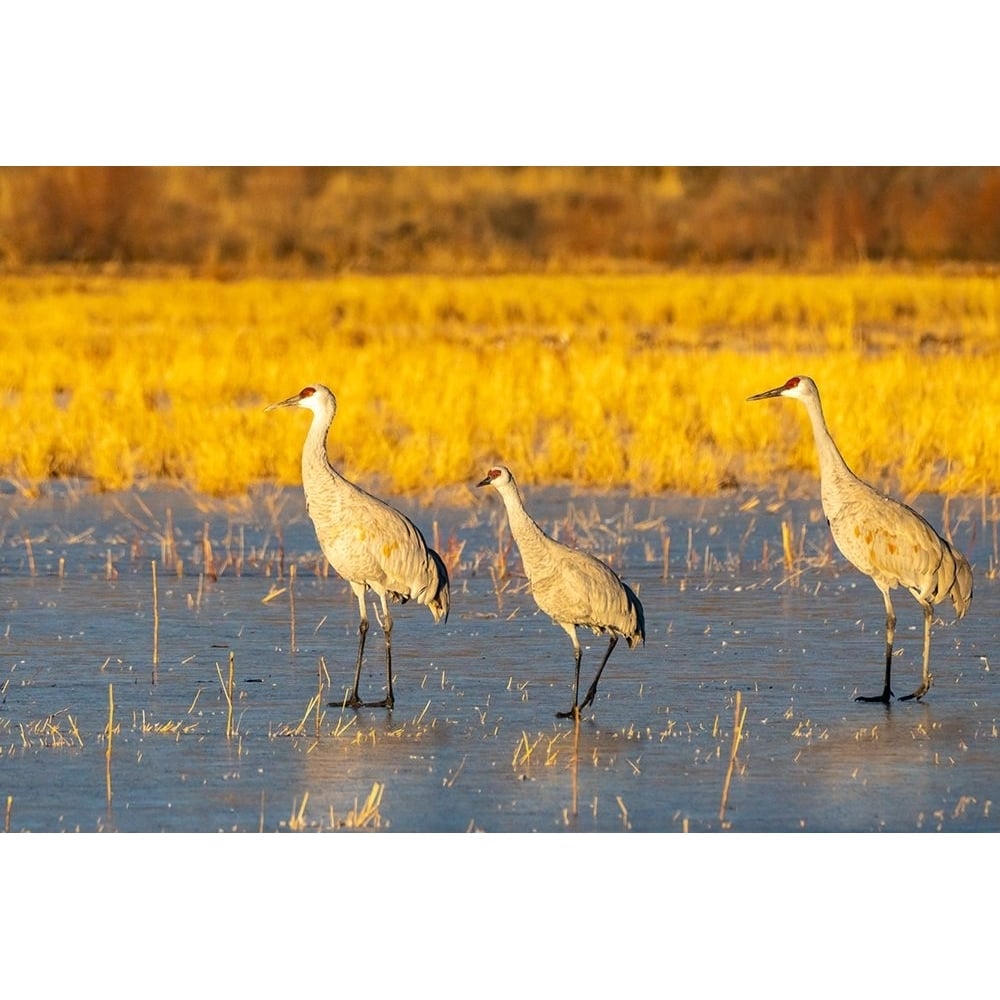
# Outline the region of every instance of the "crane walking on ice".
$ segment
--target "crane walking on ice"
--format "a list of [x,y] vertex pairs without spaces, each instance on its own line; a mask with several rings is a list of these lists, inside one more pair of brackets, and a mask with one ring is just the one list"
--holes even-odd
[[[490,469],[478,486],[494,486],[504,502],[512,534],[517,544],[532,594],[540,610],[547,614],[566,631],[573,643],[575,659],[574,703],[569,711],[555,713],[560,718],[579,718],[580,712],[593,702],[600,677],[608,660],[620,637],[625,638],[630,648],[645,640],[644,612],[638,597],[605,563],[586,553],[569,547],[547,536],[526,511],[515,481],[509,469],[500,465]],[[579,700],[581,648],[576,631],[577,626],[588,627],[596,634],[610,634],[610,642],[582,704]]]
[[[305,387],[297,394],[265,408],[301,407],[312,411],[312,420],[302,452],[302,476],[307,508],[323,552],[336,573],[348,582],[358,602],[360,614],[359,641],[353,691],[346,703],[349,707],[393,707],[391,648],[392,619],[388,603],[389,599],[405,603],[409,598],[428,606],[435,621],[447,620],[450,600],[449,580],[446,567],[437,552],[427,546],[421,532],[405,515],[341,476],[329,463],[326,445],[327,435],[336,413],[336,396],[322,383]],[[387,683],[385,700],[364,703],[358,694],[365,640],[369,625],[365,602],[366,587],[380,598],[385,644]]]
[[880,695],[855,700],[888,704],[893,696],[890,683],[892,652],[896,618],[889,591],[900,585],[907,589],[921,605],[924,618],[923,671],[920,687],[900,700],[919,699],[929,691],[933,680],[929,666],[933,606],[951,597],[957,617],[963,617],[971,604],[974,580],[968,560],[911,507],[880,493],[856,477],[847,466],[826,426],[816,384],[807,376],[796,376],[774,389],[748,397],[749,401],[781,396],[798,399],[805,405],[812,425],[819,460],[822,507],[839,550],[857,569],[870,576],[883,596],[886,614],[885,687]]

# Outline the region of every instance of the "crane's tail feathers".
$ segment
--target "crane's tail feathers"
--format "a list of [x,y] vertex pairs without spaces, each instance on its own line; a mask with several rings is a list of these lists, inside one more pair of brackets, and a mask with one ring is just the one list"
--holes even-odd
[[954,579],[950,592],[956,613],[959,618],[964,616],[971,604],[973,593],[973,575],[969,562],[959,553],[955,552],[955,566]]
[[627,637],[627,643],[629,648],[633,648],[637,645],[641,644],[644,645],[645,641],[644,633],[638,632],[635,634]]
[[442,621],[447,622],[450,606],[450,587],[447,569],[439,554],[434,549],[428,549],[428,555],[432,570],[431,577],[431,582],[426,591],[426,603],[430,610],[436,623]]
[[629,605],[630,616],[634,617],[634,625],[630,632],[625,635],[629,648],[633,648],[640,643],[644,645],[645,641],[645,631],[644,610],[642,605],[635,593],[628,586],[624,584]]
[[967,559],[945,539],[941,538],[941,559],[938,565],[934,593],[932,599],[935,604],[948,597],[952,600],[957,617],[963,618],[971,603],[973,588],[973,574]]

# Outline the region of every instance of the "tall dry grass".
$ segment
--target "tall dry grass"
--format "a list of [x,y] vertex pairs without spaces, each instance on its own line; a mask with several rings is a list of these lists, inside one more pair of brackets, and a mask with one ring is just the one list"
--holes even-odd
[[6,278],[0,286],[0,470],[28,492],[52,477],[82,477],[107,490],[164,478],[215,494],[237,493],[260,479],[296,484],[306,414],[263,412],[264,406],[314,381],[326,381],[338,396],[339,410],[330,440],[331,458],[348,476],[398,492],[426,493],[479,478],[486,464],[502,458],[524,482],[568,481],[587,486],[711,493],[733,483],[757,486],[816,472],[812,441],[804,416],[788,404],[746,404],[745,397],[800,373],[813,375],[821,389],[828,421],[850,465],[876,483],[903,491],[992,492],[1000,486],[1000,447],[994,434],[1000,402],[989,390],[1000,370],[997,278],[859,271],[840,275],[752,273],[621,276],[348,277],[319,281],[149,280],[83,277]]

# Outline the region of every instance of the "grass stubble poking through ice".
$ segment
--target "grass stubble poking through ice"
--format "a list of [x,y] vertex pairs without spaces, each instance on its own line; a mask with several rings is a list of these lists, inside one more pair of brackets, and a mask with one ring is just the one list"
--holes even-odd
[[[998,510],[986,499],[924,497],[919,507],[948,531],[976,569],[976,599],[959,629],[946,618],[934,618],[934,686],[922,701],[872,705],[855,702],[885,625],[871,584],[838,555],[816,499],[782,500],[743,493],[717,499],[578,494],[568,489],[525,490],[534,518],[552,538],[595,554],[630,583],[645,610],[646,644],[611,660],[579,721],[553,718],[554,707],[573,698],[565,637],[534,604],[501,507],[470,493],[468,503],[403,510],[425,526],[451,577],[451,608],[447,623],[410,610],[393,661],[395,708],[340,708],[353,687],[358,608],[346,583],[328,570],[298,489],[259,489],[229,504],[174,490],[96,495],[60,485],[38,500],[5,493],[0,510],[0,803],[5,831],[660,831],[996,831],[1000,742],[995,673]],[[894,676],[916,683],[920,674],[923,624],[901,607],[893,654]],[[384,661],[378,645],[365,658],[359,684],[364,701],[384,698]],[[608,639],[581,632],[586,662],[599,663]]]

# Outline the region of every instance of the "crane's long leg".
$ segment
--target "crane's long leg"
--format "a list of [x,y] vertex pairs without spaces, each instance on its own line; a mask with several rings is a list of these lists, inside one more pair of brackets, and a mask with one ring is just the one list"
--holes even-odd
[[379,702],[369,703],[369,707],[384,707],[390,710],[394,707],[394,697],[392,683],[391,636],[393,621],[384,594],[382,600],[383,613],[384,617],[383,626],[385,646],[387,681],[387,697]]
[[593,702],[600,677],[609,658],[618,641],[618,636],[612,632],[609,645],[592,683],[583,701],[580,706],[581,711],[587,707]]
[[567,718],[571,717],[578,718],[579,714],[578,702],[579,696],[579,683],[581,659],[581,649],[574,626],[561,623],[560,624],[573,640],[575,665],[574,700],[572,708],[568,711],[555,713],[557,718]]
[[920,601],[924,614],[923,670],[921,683],[917,690],[910,694],[903,697],[899,700],[921,699],[929,690],[933,682],[933,678],[929,671],[929,665],[931,630],[933,607],[930,602]]
[[884,687],[881,696],[857,696],[855,700],[863,702],[879,702],[888,705],[893,695],[890,684],[892,653],[896,618],[888,589],[882,590],[886,612],[886,646]]
[[358,631],[359,635],[359,641],[355,674],[352,692],[346,701],[347,706],[356,709],[363,706],[363,702],[359,694],[359,688],[365,642],[366,635],[369,627],[369,623],[364,598],[364,588],[359,592],[355,588],[355,593],[358,599],[360,618]]
[[[380,593],[383,613],[383,627],[385,642],[386,665],[387,675],[387,696],[380,701],[366,702],[361,699],[359,693],[359,685],[361,666],[360,648],[353,695],[349,703],[351,707],[368,707],[393,709],[394,699],[392,684],[391,639],[393,621],[388,606],[385,595]],[[368,626],[367,615],[363,610],[363,621],[366,632]],[[363,594],[360,600],[363,608]]]
[[[358,600],[360,618],[358,631],[359,641],[356,666],[352,691],[342,705],[356,709],[363,707],[385,707],[391,709],[394,703],[392,684],[391,657],[391,639],[392,619],[387,606],[384,595],[381,595],[384,618],[384,627],[386,647],[386,660],[388,679],[387,698],[377,702],[364,702],[360,696],[359,689],[366,635],[370,626],[365,603],[365,590],[364,586],[356,587],[352,583],[352,588]],[[329,703],[333,706],[340,707],[340,703]]]

